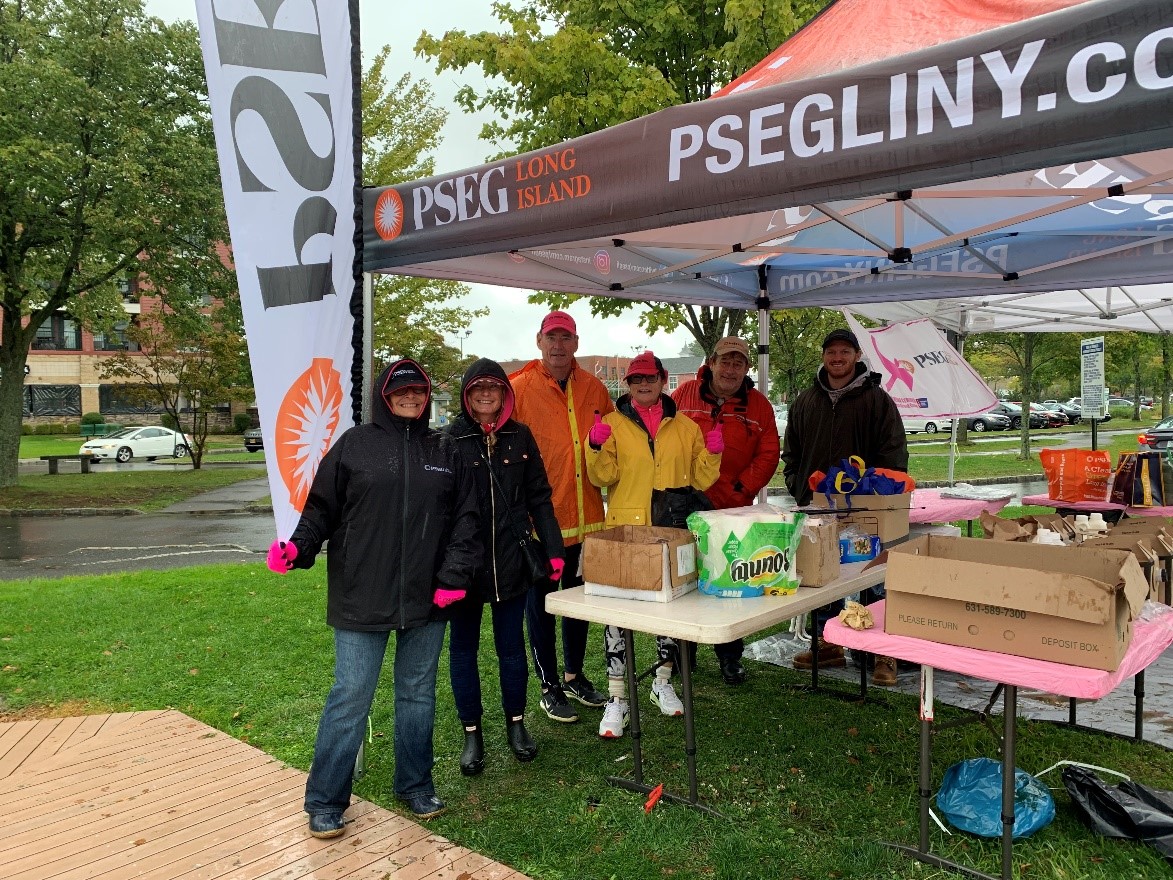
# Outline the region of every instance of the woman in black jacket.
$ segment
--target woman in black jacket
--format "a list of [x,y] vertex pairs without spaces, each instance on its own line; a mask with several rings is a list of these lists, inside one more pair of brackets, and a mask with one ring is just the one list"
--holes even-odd
[[551,562],[548,577],[556,582],[562,574],[564,550],[551,499],[551,489],[537,445],[528,427],[510,418],[514,405],[513,391],[501,366],[490,359],[479,359],[469,367],[462,380],[461,415],[447,428],[476,484],[480,515],[480,534],[485,550],[484,560],[474,577],[471,595],[453,606],[450,641],[450,668],[455,704],[465,732],[465,744],[460,763],[462,774],[478,775],[484,768],[484,749],[481,723],[483,708],[477,657],[484,604],[490,605],[508,743],[519,761],[531,761],[538,751],[524,724],[528,675],[523,630],[526,597],[533,580],[520,545],[535,531]]
[[446,808],[435,792],[432,774],[436,674],[446,623],[440,609],[463,596],[482,558],[477,526],[476,491],[451,438],[428,427],[429,378],[416,362],[402,359],[386,369],[376,381],[372,422],[346,430],[321,461],[299,521],[289,541],[275,542],[269,553],[269,567],[282,574],[290,568],[309,568],[327,540],[327,622],[335,631],[335,679],[320,720],[305,798],[311,836],[327,838],[344,834],[343,814],[350,802],[353,771],[391,632],[397,634],[394,664],[395,719],[394,723],[395,793],[418,818],[430,818]]

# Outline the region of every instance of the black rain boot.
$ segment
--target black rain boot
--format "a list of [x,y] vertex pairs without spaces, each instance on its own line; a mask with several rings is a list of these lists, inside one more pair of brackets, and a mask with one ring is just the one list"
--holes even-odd
[[537,747],[524,725],[523,715],[507,720],[506,730],[508,743],[518,761],[525,762],[531,761],[536,757]]
[[480,774],[484,768],[484,746],[482,730],[479,722],[462,722],[465,736],[465,743],[460,759],[460,768],[463,775],[468,776],[474,776]]

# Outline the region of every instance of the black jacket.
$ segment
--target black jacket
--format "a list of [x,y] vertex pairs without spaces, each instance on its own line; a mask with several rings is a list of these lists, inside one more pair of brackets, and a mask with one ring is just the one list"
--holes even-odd
[[[461,387],[461,413],[446,430],[454,440],[465,465],[474,477],[480,511],[479,533],[486,552],[482,563],[473,580],[481,601],[495,602],[512,598],[526,591],[532,585],[519,549],[519,534],[535,532],[550,558],[564,558],[565,554],[560,530],[551,500],[551,489],[540,453],[532,433],[525,425],[510,418],[514,405],[513,391],[503,369],[491,359],[478,359],[464,374]],[[472,381],[483,376],[492,376],[502,383],[505,396],[500,423],[488,432],[474,419],[464,393]],[[489,461],[497,479],[497,489],[490,477]],[[513,515],[513,524],[508,519],[510,509]]]
[[881,467],[906,472],[908,465],[907,441],[902,421],[894,401],[880,386],[880,373],[870,373],[861,362],[857,367],[856,377],[834,405],[823,381],[824,369],[820,368],[811,387],[803,391],[789,409],[782,454],[784,479],[791,495],[799,505],[807,505],[814,495],[807,481],[811,474],[840,464],[842,459],[859,454],[867,467]]
[[376,380],[372,423],[350,428],[337,441],[320,463],[298,524],[290,539],[299,551],[293,567],[310,568],[323,543],[329,540],[327,622],[332,627],[363,632],[417,627],[444,616],[432,601],[436,586],[467,590],[483,555],[477,531],[477,494],[451,439],[428,426],[428,406],[420,417],[411,421],[394,415],[382,393],[388,377],[402,361],[389,366]]

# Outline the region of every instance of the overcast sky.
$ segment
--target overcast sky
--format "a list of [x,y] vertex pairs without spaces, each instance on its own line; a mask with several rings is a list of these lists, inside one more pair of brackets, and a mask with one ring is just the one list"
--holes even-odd
[[[370,59],[384,44],[392,47],[386,78],[393,83],[404,71],[431,84],[437,105],[450,112],[443,143],[436,154],[436,170],[440,175],[479,164],[496,149],[477,138],[483,120],[465,115],[452,99],[460,85],[477,83],[480,79],[473,68],[463,74],[434,74],[431,64],[415,57],[412,48],[422,30],[437,35],[453,27],[471,32],[502,29],[492,15],[490,0],[364,0],[359,6],[364,59]],[[477,284],[463,301],[471,308],[489,307],[490,317],[474,320],[463,351],[502,360],[536,357],[535,333],[546,308],[526,303],[527,291]],[[638,326],[634,309],[630,316],[603,319],[590,317],[589,304],[583,300],[569,309],[579,326],[580,354],[631,356],[631,352],[650,348],[662,356],[676,356],[692,337],[685,331],[648,337]],[[148,13],[169,21],[195,18],[195,0],[145,0]]]

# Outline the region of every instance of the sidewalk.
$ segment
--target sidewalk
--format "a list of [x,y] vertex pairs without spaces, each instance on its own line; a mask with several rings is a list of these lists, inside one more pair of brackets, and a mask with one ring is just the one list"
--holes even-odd
[[259,506],[254,503],[270,496],[270,489],[267,477],[244,481],[197,495],[169,506],[158,512],[168,514],[190,514],[259,513],[272,512],[271,506]]

